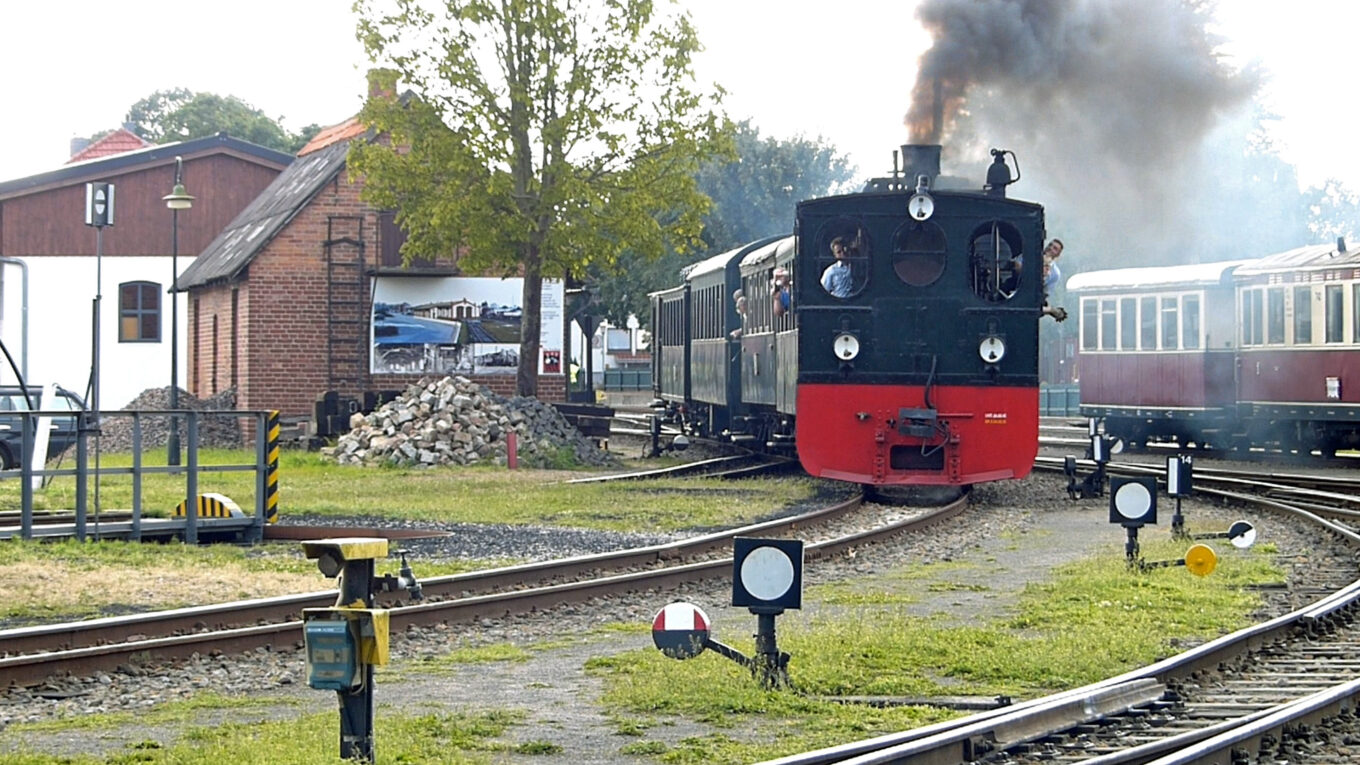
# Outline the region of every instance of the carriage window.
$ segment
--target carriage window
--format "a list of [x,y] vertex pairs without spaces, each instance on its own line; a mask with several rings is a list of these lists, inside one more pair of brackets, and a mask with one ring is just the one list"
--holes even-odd
[[1140,305],[1141,312],[1140,319],[1140,333],[1141,349],[1150,351],[1157,349],[1157,299],[1153,297],[1141,298]]
[[1137,328],[1136,301],[1133,297],[1120,299],[1119,317],[1120,325],[1120,349],[1125,350],[1136,350]]
[[822,226],[813,244],[816,266],[820,271],[820,285],[832,297],[843,299],[856,296],[867,286],[873,247],[867,233],[857,221],[847,218],[837,218]]
[[1352,285],[1351,305],[1352,309],[1351,336],[1351,342],[1356,343],[1360,343],[1360,282]]
[[1312,316],[1311,287],[1301,286],[1293,289],[1294,315],[1293,329],[1294,333],[1294,344],[1299,345],[1312,343]]
[[1112,299],[1100,300],[1100,325],[1101,329],[1100,350],[1116,350],[1116,301]]
[[1283,288],[1272,288],[1267,291],[1267,321],[1266,328],[1267,332],[1266,343],[1281,344],[1285,342],[1285,305]]
[[1198,349],[1200,345],[1200,303],[1198,295],[1185,295],[1182,299],[1182,347],[1186,349]]
[[1341,285],[1328,285],[1325,289],[1325,343],[1338,343],[1343,342],[1343,291]]
[[1263,341],[1263,329],[1261,316],[1262,302],[1262,294],[1260,290],[1249,289],[1242,292],[1242,317],[1241,322],[1242,332],[1241,341],[1242,345],[1260,345]]
[[1082,337],[1082,350],[1088,351],[1097,350],[1098,325],[1097,312],[1098,308],[1097,301],[1093,299],[1083,299],[1082,304],[1081,333]]
[[1174,350],[1178,348],[1178,300],[1174,297],[1163,297],[1161,301],[1161,324],[1162,328],[1161,339],[1161,350]]
[[[980,297],[991,302],[1011,300],[1020,288],[1024,254],[1022,237],[1016,227],[996,221],[979,227],[973,231],[969,245],[969,260],[973,291]],[[1111,327],[1109,334],[1102,337],[1101,348],[1113,348],[1115,341],[1114,328]]]
[[130,282],[119,285],[119,342],[156,342],[160,340],[161,313],[160,308],[160,285],[152,282]]
[[898,278],[910,286],[923,287],[935,283],[943,273],[946,265],[946,241],[943,229],[933,222],[919,222],[911,221],[900,227],[893,236],[893,269]]

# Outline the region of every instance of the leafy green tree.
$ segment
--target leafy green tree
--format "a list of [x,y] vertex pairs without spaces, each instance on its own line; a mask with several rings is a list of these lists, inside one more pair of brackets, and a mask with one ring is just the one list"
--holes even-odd
[[209,93],[195,93],[182,87],[156,92],[132,105],[125,119],[141,137],[154,143],[167,143],[205,137],[224,132],[234,137],[277,150],[294,153],[320,130],[314,124],[295,135],[289,133],[274,119],[235,96],[221,96]]
[[375,9],[376,0],[358,0],[359,36],[372,60],[391,66],[414,97],[370,97],[360,117],[391,140],[354,146],[349,167],[364,177],[367,201],[394,211],[408,237],[402,253],[405,260],[463,252],[460,265],[470,272],[523,276],[523,331],[517,390],[526,396],[536,392],[540,343],[542,278],[582,274],[591,263],[612,263],[627,251],[648,258],[698,245],[705,200],[693,179],[702,160],[730,149],[729,126],[716,110],[718,94],[707,95],[695,87],[690,59],[700,46],[687,14],[657,15],[650,0],[446,0],[438,13],[416,0],[383,0],[388,13]]
[[[701,166],[696,178],[700,190],[712,200],[712,206],[704,218],[704,250],[698,257],[706,257],[769,236],[792,233],[796,205],[799,200],[848,191],[855,172],[848,159],[823,140],[798,137],[786,141],[763,136],[748,120],[738,124],[734,134],[737,157],[715,157]],[[680,269],[697,259],[695,255],[671,252],[657,260],[626,252],[617,263],[592,266],[587,279],[597,305],[594,312],[621,326],[631,312],[647,325],[650,323],[647,293],[679,284]]]

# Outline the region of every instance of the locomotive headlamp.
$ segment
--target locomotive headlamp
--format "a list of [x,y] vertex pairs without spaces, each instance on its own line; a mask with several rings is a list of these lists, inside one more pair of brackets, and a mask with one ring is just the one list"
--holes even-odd
[[837,335],[833,343],[833,351],[837,358],[843,361],[849,361],[855,359],[858,355],[860,351],[860,345],[856,336],[850,333],[844,332]]
[[979,349],[979,355],[983,361],[992,364],[999,363],[1004,356],[1006,351],[1006,347],[1004,342],[1000,337],[990,336],[985,338],[980,342]]

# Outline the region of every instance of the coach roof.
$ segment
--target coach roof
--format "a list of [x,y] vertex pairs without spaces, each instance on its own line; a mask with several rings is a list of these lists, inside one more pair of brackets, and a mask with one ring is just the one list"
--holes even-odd
[[1297,248],[1251,261],[1237,270],[1239,276],[1250,276],[1345,267],[1352,268],[1360,265],[1360,250],[1346,248],[1344,242],[1340,241],[1336,244],[1312,245]]
[[1210,286],[1228,283],[1236,268],[1252,261],[1242,260],[1174,266],[1129,268],[1086,272],[1075,274],[1067,280],[1066,286],[1069,291],[1126,291],[1138,289],[1157,289],[1181,286],[1186,287]]

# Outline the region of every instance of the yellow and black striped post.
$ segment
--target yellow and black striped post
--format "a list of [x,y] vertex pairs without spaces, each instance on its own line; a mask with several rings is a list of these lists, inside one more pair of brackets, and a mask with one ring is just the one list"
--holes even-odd
[[276,410],[271,410],[268,415],[266,425],[267,440],[266,445],[266,460],[267,464],[264,493],[264,511],[265,521],[269,523],[276,523],[278,516],[278,489],[280,448],[279,441],[281,432],[280,419],[280,412]]

